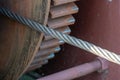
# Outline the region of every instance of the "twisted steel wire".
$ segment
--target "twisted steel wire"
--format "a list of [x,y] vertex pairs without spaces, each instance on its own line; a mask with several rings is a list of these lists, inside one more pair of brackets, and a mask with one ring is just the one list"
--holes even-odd
[[30,27],[38,31],[42,32],[51,36],[60,40],[62,40],[67,43],[80,48],[84,50],[92,53],[103,58],[107,59],[109,61],[113,62],[117,64],[120,64],[120,59],[119,55],[118,55],[113,52],[111,52],[105,49],[99,48],[101,47],[96,46],[93,44],[86,41],[84,41],[80,39],[78,39],[74,37],[70,36],[66,34],[64,34],[62,33],[47,27],[43,25],[41,25],[41,24],[29,19],[23,17],[17,14],[15,14],[15,13],[8,10],[4,8],[0,8],[0,13],[14,20],[16,20],[21,23]]

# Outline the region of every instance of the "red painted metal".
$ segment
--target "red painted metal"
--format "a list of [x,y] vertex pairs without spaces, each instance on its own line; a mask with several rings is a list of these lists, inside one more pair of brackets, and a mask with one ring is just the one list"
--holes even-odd
[[[120,0],[81,0],[77,2],[76,2],[79,8],[79,13],[75,15],[76,22],[74,26],[75,27],[71,27],[72,33],[70,34],[76,37],[88,41],[94,43],[94,44],[102,47],[114,52],[118,53],[119,56],[120,54],[120,33]],[[67,68],[81,64],[93,60],[96,56],[92,54],[77,48],[69,45],[64,45],[63,49],[65,49],[59,53],[63,53],[61,54],[57,54],[55,58],[55,59],[52,60],[51,63],[47,63],[49,64],[45,66],[44,71],[48,74],[54,73]],[[84,76],[74,80],[120,80],[120,66],[113,63],[110,63],[109,66],[109,72],[107,76],[106,75],[107,79],[104,78],[105,75],[104,74],[100,74],[94,73]]]
[[106,64],[106,60],[105,60],[101,58],[97,58],[97,59],[91,62],[80,65],[76,67],[71,68],[57,73],[50,75],[47,76],[39,79],[37,80],[70,80],[83,76],[91,73],[95,71],[103,71],[107,69],[108,69],[108,65]]

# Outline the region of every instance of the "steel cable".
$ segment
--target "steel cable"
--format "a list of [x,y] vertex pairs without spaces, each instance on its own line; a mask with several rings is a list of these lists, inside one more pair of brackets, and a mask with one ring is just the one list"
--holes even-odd
[[84,41],[80,39],[78,39],[74,37],[70,36],[66,34],[64,34],[62,33],[47,27],[43,25],[41,25],[41,24],[29,19],[23,17],[19,15],[4,8],[0,8],[0,13],[14,20],[16,20],[21,23],[30,27],[40,32],[42,32],[51,36],[60,40],[62,40],[67,43],[80,48],[84,50],[92,53],[103,58],[107,59],[109,61],[113,62],[117,64],[120,64],[120,59],[119,55],[118,55],[113,52],[111,52],[105,49],[100,48],[99,46],[95,46],[95,45],[86,41]]

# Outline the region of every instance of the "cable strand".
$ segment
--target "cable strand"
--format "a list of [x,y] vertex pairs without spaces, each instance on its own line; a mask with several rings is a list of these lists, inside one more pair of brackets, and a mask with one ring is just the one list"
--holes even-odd
[[16,20],[21,23],[25,25],[29,26],[29,27],[41,32],[42,32],[53,37],[63,41],[67,43],[80,48],[84,50],[94,54],[103,58],[107,59],[109,61],[113,62],[117,64],[120,64],[120,56],[116,54],[113,52],[111,52],[105,49],[99,48],[101,47],[96,46],[93,44],[86,41],[84,41],[80,39],[78,39],[74,37],[70,36],[66,34],[64,34],[62,33],[47,27],[40,24],[34,21],[23,17],[8,10],[4,8],[0,8],[0,13],[12,19]]

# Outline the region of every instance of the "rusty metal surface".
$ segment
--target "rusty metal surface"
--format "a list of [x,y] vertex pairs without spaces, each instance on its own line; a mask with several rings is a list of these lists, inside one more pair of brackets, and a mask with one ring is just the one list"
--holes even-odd
[[79,9],[75,3],[73,2],[71,3],[70,3],[58,6],[51,7],[50,14],[51,18],[55,18],[68,15],[77,13]]
[[54,6],[64,4],[76,1],[79,1],[77,0],[52,0],[52,3]]
[[68,15],[66,16],[54,19],[49,19],[48,22],[48,26],[51,27],[55,28],[56,27],[66,26],[71,25],[75,23],[75,20],[73,16],[72,15]]
[[[67,26],[68,27],[63,27],[55,29],[56,30],[65,34],[70,34],[71,33],[71,29]],[[49,35],[45,35],[45,40],[49,40],[54,38]]]
[[54,39],[50,40],[48,40],[43,42],[40,47],[41,51],[43,49],[47,49],[47,48],[56,46],[62,44],[64,44],[64,42],[60,40]]
[[27,72],[30,71],[34,70],[38,68],[43,67],[41,66],[48,63],[48,60],[42,60],[44,61],[39,61],[36,65],[36,63],[30,65],[27,71]]
[[[43,37],[43,34],[41,33],[26,27],[26,26],[21,24],[17,22],[7,18],[2,15],[0,15],[0,25],[1,23],[0,30],[0,43],[1,41],[0,50],[0,80],[17,80],[25,71],[30,64],[34,57],[38,49]],[[44,25],[46,25],[48,18],[48,14],[50,6],[50,0],[35,0],[33,3],[33,0],[26,0],[22,1],[18,0],[0,0],[0,7],[3,7],[7,9],[12,11],[13,12],[25,17],[39,22]],[[42,9],[41,7],[42,5]]]
[[47,49],[45,49],[38,51],[38,52],[35,57],[35,58],[45,56],[52,53],[52,52],[56,53],[61,50],[60,46],[56,46],[52,47],[51,49],[51,47],[46,50]]
[[[64,4],[59,5],[61,6],[54,6],[52,5],[50,9],[50,14],[52,11],[52,14],[51,14],[54,18],[53,20],[50,16],[48,22],[48,27],[50,27],[59,31],[66,34],[70,34],[71,31],[69,27],[67,26],[74,24],[75,22],[75,20],[73,16],[71,15],[76,13],[78,12],[78,8],[77,5],[72,2],[70,3],[68,3],[64,5]],[[60,40],[55,39],[48,35],[45,35],[44,39],[40,46],[40,50],[36,55],[28,70],[28,71],[33,70],[37,68],[39,68],[43,65],[49,62],[48,61],[48,60],[53,58],[54,57],[54,53],[55,53],[61,50],[59,46],[63,44],[64,44],[64,42]],[[63,11],[61,15],[57,13],[61,12],[59,11]],[[67,10],[68,9],[70,10]]]

